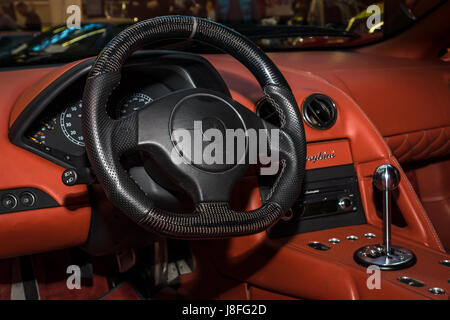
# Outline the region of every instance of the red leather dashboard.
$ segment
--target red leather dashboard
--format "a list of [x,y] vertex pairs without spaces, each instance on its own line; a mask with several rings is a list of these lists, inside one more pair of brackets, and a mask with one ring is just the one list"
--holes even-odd
[[[331,96],[337,104],[340,115],[334,128],[322,132],[306,126],[308,142],[341,139],[350,139],[354,162],[364,162],[388,158],[390,150],[380,141],[375,127],[360,109],[360,105],[381,129],[384,134],[396,134],[442,126],[450,122],[449,113],[443,102],[449,97],[434,95],[436,108],[423,108],[419,105],[422,100],[432,96],[425,90],[414,89],[417,99],[407,98],[413,105],[397,104],[391,121],[382,121],[384,112],[390,112],[385,105],[392,105],[389,91],[376,91],[372,93],[367,87],[372,88],[383,86],[384,78],[361,87],[362,75],[357,82],[345,70],[352,66],[362,74],[360,69],[378,72],[388,69],[390,74],[397,73],[399,78],[405,71],[404,79],[410,79],[412,70],[422,76],[423,80],[416,80],[420,85],[440,81],[450,68],[441,66],[437,63],[405,61],[395,58],[382,58],[364,54],[337,52],[306,52],[302,53],[280,53],[271,55],[290,83],[300,104],[309,93],[322,92]],[[3,114],[10,114],[1,121],[2,133],[0,143],[7,157],[0,157],[1,167],[4,172],[0,188],[5,189],[22,186],[28,186],[40,188],[52,196],[59,204],[64,205],[67,197],[80,195],[86,191],[83,187],[67,188],[60,181],[61,168],[50,162],[10,144],[7,135],[8,127],[33,97],[72,65],[60,67],[1,72],[0,83],[4,89],[1,97]],[[207,56],[220,72],[233,91],[235,98],[253,109],[255,103],[262,95],[256,83],[247,70],[229,57],[221,55]],[[72,229],[62,233],[69,236],[77,233],[76,239],[61,242],[72,244],[77,241],[81,243],[86,238],[89,222],[88,208],[77,208],[70,217],[81,217],[79,223],[84,226],[76,231]],[[28,249],[26,245],[27,240],[21,240],[25,246],[0,252],[1,256],[30,251],[43,250],[38,242],[30,240]],[[398,127],[396,119],[401,115],[411,120]],[[406,90],[406,86],[400,88],[397,95],[410,96],[411,90]],[[2,230],[10,229],[6,224],[0,223]],[[60,224],[64,221],[68,215],[61,214]],[[447,90],[440,90],[441,95],[448,95]],[[364,78],[375,80],[371,73]],[[17,214],[17,218],[26,216],[28,213]],[[351,83],[358,87],[350,91]],[[343,80],[348,74],[347,85]],[[63,211],[63,208],[57,208],[53,211]],[[331,70],[324,65],[333,66]],[[366,100],[357,101],[359,97]],[[336,74],[342,74],[339,79]],[[416,111],[411,113],[411,107]],[[3,215],[0,220],[7,218]],[[435,75],[441,73],[437,79]],[[32,217],[39,217],[33,213]],[[5,232],[0,232],[3,237]],[[429,75],[426,80],[424,76]]]
[[441,61],[415,60],[382,56],[376,56],[355,52],[306,52],[298,55],[275,54],[271,57],[280,61],[279,65],[280,69],[309,72],[313,76],[319,76],[350,95],[366,113],[387,141],[397,157],[402,161],[446,155],[450,153],[449,143],[450,139],[450,92],[449,88],[450,74],[450,64]]
[[[339,114],[335,126],[328,130],[315,130],[305,125],[308,143],[336,140],[346,140],[350,144],[342,150],[346,154],[341,163],[353,162],[358,175],[363,203],[370,228],[379,228],[381,223],[372,202],[371,176],[375,167],[382,163],[388,162],[399,166],[379,132],[398,143],[392,136],[445,127],[450,124],[448,83],[450,68],[439,62],[416,61],[375,56],[367,54],[348,52],[304,52],[300,53],[279,53],[270,55],[289,82],[300,106],[305,97],[312,93],[319,92],[327,94],[335,101]],[[12,256],[50,250],[82,244],[86,240],[90,223],[90,209],[88,205],[75,207],[65,206],[73,198],[82,198],[88,204],[86,188],[81,186],[67,188],[61,182],[62,168],[34,154],[12,145],[8,139],[8,129],[13,121],[33,97],[71,66],[0,72],[0,85],[3,89],[0,97],[2,113],[10,116],[0,118],[0,145],[3,155],[0,159],[0,190],[21,187],[38,187],[50,195],[62,206],[50,209],[0,215],[0,257]],[[404,241],[415,244],[420,252],[431,252],[437,255],[443,248],[421,204],[403,171],[398,204],[407,223],[405,228],[394,228],[394,233]],[[218,55],[206,56],[219,71],[229,86],[235,99],[254,110],[254,103],[263,95],[256,82],[245,68],[228,56]],[[332,267],[309,255],[299,255],[291,248],[283,248],[278,244],[269,242],[268,246],[281,251],[267,266],[263,263],[258,273],[251,277],[241,273],[232,273],[233,277],[260,287],[267,287],[267,277],[274,274],[275,266],[284,266],[289,259],[294,259],[288,272],[282,273],[285,280],[293,279],[294,265],[302,265],[313,258],[318,269]],[[223,256],[216,256],[215,265],[232,263],[234,258],[250,253],[252,244],[258,243],[265,236],[261,234],[251,237],[240,238],[216,243]],[[352,291],[341,292],[336,296],[344,298],[368,297],[369,293],[361,290],[354,282],[362,277],[361,270],[346,266],[347,262],[341,262],[340,266],[333,269],[343,282],[352,283]],[[270,290],[298,297],[306,296],[294,282],[290,283],[280,279],[271,283]],[[253,198],[242,202],[249,208],[254,208],[259,203],[257,189],[252,191]],[[397,290],[407,297],[421,297],[424,295],[405,290]],[[294,237],[290,243],[302,242],[301,238]],[[310,298],[322,297],[312,291]],[[417,268],[428,268],[422,265]]]

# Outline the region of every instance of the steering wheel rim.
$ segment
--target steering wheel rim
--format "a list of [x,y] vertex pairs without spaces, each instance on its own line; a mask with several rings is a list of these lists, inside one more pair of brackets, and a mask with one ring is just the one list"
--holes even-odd
[[[94,170],[109,199],[127,215],[134,222],[152,232],[175,238],[190,239],[207,239],[246,235],[260,232],[272,226],[293,204],[300,194],[305,171],[306,153],[306,143],[302,119],[295,99],[289,86],[281,73],[267,55],[251,41],[230,28],[205,19],[181,16],[167,16],[145,20],[124,30],[109,43],[98,56],[88,76],[83,97],[82,119],[87,155]],[[134,114],[121,120],[112,120],[106,112],[106,106],[109,96],[120,81],[122,66],[131,52],[149,43],[163,39],[192,39],[208,43],[233,56],[249,69],[259,82],[266,98],[275,108],[281,120],[279,151],[281,170],[277,179],[262,207],[249,212],[236,212],[230,209],[227,202],[205,201],[197,203],[195,211],[191,214],[186,214],[171,212],[157,208],[120,165],[120,154],[128,150],[138,148],[141,133],[139,126],[141,115]],[[230,101],[232,105],[238,102]]]

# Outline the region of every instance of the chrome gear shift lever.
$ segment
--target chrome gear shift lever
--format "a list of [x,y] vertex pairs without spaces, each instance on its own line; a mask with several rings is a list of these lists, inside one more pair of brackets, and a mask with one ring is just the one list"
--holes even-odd
[[383,193],[383,244],[371,245],[359,249],[355,252],[354,259],[360,264],[365,266],[374,265],[379,267],[383,270],[396,270],[408,267],[414,264],[416,259],[413,253],[408,249],[391,245],[391,194],[398,186],[400,182],[400,174],[397,168],[389,164],[385,164],[378,167],[375,171],[373,177],[373,185]]
[[373,176],[373,183],[375,187],[383,193],[383,237],[385,250],[387,255],[389,255],[391,251],[391,192],[397,188],[400,182],[400,174],[398,170],[391,165],[387,164],[381,166],[377,168]]

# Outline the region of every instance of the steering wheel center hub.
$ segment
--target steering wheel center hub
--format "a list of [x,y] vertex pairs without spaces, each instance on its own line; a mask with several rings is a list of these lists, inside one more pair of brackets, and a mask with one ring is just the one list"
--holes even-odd
[[216,173],[230,170],[243,160],[247,151],[246,125],[234,107],[227,101],[212,94],[200,93],[187,96],[178,102],[171,113],[169,127],[172,143],[179,156],[182,156],[185,162],[203,171]]

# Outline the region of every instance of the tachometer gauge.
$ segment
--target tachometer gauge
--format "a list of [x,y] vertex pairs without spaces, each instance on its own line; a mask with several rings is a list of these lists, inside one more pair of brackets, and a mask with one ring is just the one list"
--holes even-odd
[[83,137],[82,132],[82,123],[81,119],[82,115],[81,113],[82,103],[83,102],[79,101],[69,106],[66,110],[65,108],[64,112],[60,116],[60,125],[63,133],[67,139],[76,145],[83,147],[85,146]]
[[117,115],[115,115],[119,118],[122,118],[130,114],[143,108],[151,102],[154,100],[151,97],[146,94],[142,93],[136,93],[129,96],[124,99],[119,103],[119,107],[117,111]]

